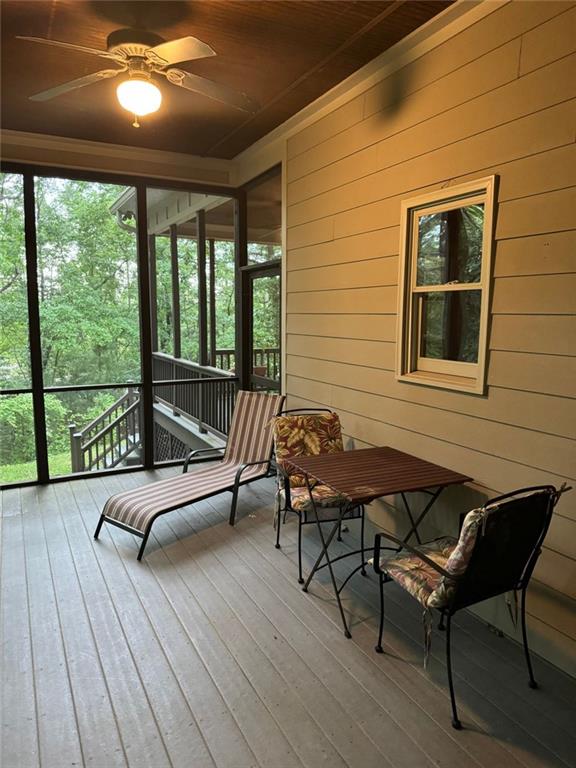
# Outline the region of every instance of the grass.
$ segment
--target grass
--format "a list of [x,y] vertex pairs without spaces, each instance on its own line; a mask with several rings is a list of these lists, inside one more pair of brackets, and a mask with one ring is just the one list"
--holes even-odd
[[[6,484],[23,482],[37,479],[36,461],[26,462],[27,463],[12,464],[0,466],[0,484]],[[62,475],[71,473],[71,467],[70,452],[64,452],[64,453],[49,455],[49,468],[51,476]]]

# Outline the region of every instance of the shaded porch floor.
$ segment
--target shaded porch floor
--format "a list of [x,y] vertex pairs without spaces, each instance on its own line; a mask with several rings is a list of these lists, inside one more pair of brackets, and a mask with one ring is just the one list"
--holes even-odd
[[[168,469],[2,492],[1,548],[2,650],[2,768],[89,766],[261,768],[380,768],[570,766],[576,764],[576,682],[536,657],[534,661],[540,691],[529,690],[521,647],[496,635],[466,611],[457,615],[453,630],[455,681],[465,731],[451,729],[442,633],[435,630],[428,671],[422,665],[422,622],[417,603],[389,584],[384,656],[373,652],[377,628],[377,582],[374,574],[355,576],[344,592],[353,638],[345,640],[334,601],[323,576],[303,595],[296,579],[296,523],[284,525],[282,550],[274,549],[272,522],[274,482],[270,478],[241,490],[237,527],[228,526],[229,494],[168,514],[156,523],[143,563],[136,563],[137,539],[105,524],[98,543],[91,538],[102,504],[111,493],[177,472]],[[319,550],[314,529],[305,528],[306,565]],[[353,529],[340,547],[355,546]],[[350,563],[339,566],[345,575]]]

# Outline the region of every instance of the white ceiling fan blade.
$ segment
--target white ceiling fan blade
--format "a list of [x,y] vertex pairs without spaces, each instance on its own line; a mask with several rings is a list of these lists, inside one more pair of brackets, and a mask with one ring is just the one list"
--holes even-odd
[[253,114],[258,110],[258,105],[247,96],[226,86],[214,82],[206,78],[177,69],[170,69],[163,73],[172,84],[177,85],[191,91],[221,102],[240,110]]
[[70,91],[92,84],[101,80],[113,77],[125,71],[119,68],[115,70],[103,70],[62,84],[29,97],[33,101],[46,101]]
[[123,61],[123,56],[111,52],[95,49],[85,46],[79,45],[72,43],[42,38],[16,35],[17,39],[50,45],[78,51],[110,59]]
[[146,51],[146,56],[155,63],[159,63],[167,65],[201,58],[210,57],[216,55],[215,51],[207,44],[192,36],[188,36],[182,38],[162,43]]

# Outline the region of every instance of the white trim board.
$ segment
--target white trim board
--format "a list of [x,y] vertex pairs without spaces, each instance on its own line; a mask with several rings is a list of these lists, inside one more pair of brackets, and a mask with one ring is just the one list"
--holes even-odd
[[1,156],[4,161],[23,162],[83,170],[116,172],[139,176],[153,176],[169,179],[205,182],[228,186],[232,184],[235,173],[235,161],[201,157],[189,154],[98,142],[51,135],[8,130],[2,130],[0,134]]

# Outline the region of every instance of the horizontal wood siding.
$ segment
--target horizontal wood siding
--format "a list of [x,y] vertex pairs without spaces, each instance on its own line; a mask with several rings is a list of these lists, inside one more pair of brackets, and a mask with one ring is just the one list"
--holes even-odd
[[[453,530],[458,513],[471,504],[517,486],[576,479],[576,9],[572,2],[511,2],[505,5],[288,139],[287,156],[286,386],[290,404],[331,406],[340,412],[349,447],[386,443],[475,477],[470,489],[451,490],[432,521],[432,531]],[[400,208],[401,199],[491,174],[499,174],[499,184],[490,326],[487,395],[482,397],[402,383],[394,377]],[[561,499],[536,571],[529,602],[530,630],[541,652],[560,667],[574,669],[565,649],[576,647],[576,491]],[[499,599],[478,609],[484,618],[510,633],[510,623]],[[374,521],[394,526],[401,520],[388,499],[371,510]]]

